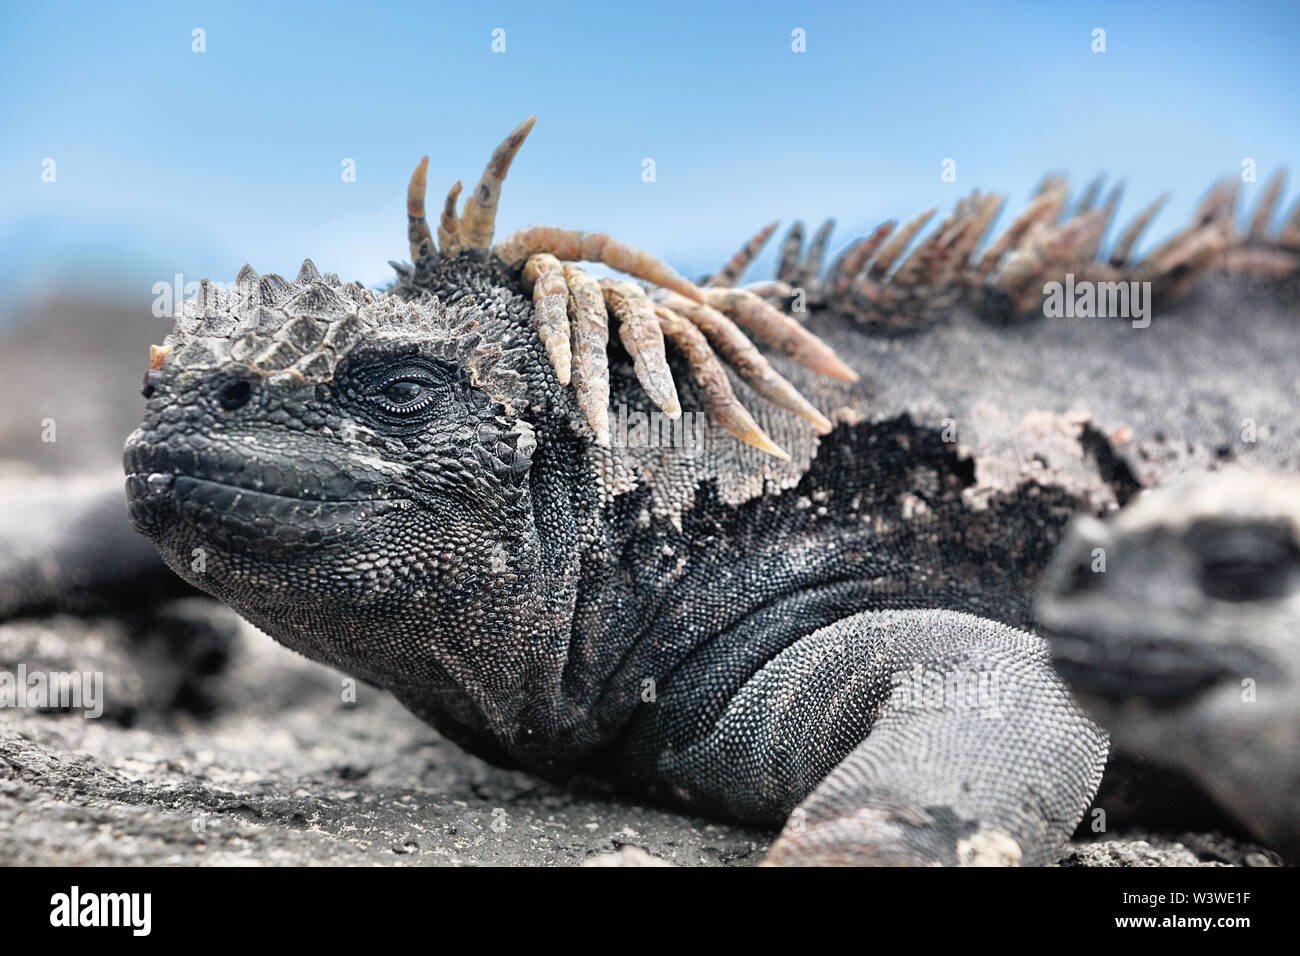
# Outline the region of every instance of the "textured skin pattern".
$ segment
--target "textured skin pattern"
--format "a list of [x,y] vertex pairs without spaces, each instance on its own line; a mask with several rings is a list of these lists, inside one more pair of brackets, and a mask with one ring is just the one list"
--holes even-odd
[[[1105,753],[1091,724],[1070,705],[1067,691],[1051,670],[1043,642],[1024,632],[971,615],[933,610],[861,612],[812,632],[778,653],[731,695],[715,721],[698,720],[695,735],[667,727],[674,746],[660,752],[654,780],[683,799],[720,808],[732,817],[770,822],[774,802],[784,817],[809,792],[775,854],[779,862],[816,862],[826,845],[824,830],[864,809],[880,813],[879,819],[835,850],[847,862],[896,863],[916,859],[955,864],[963,861],[958,844],[981,831],[1008,836],[1027,854],[1016,862],[1044,864],[1069,835],[1101,777]],[[644,775],[641,753],[620,753],[630,776]],[[632,735],[662,742],[662,734],[635,726]]]
[[[957,312],[947,325],[907,338],[871,337],[849,317],[815,312],[808,324],[863,376],[858,386],[826,382],[773,355],[774,364],[838,426],[820,439],[803,422],[736,389],[792,461],[775,461],[706,424],[702,454],[675,447],[599,448],[570,394],[554,381],[515,277],[497,264],[467,256],[438,261],[425,290],[398,287],[408,305],[305,275],[281,296],[277,278],[246,275],[239,291],[182,318],[147,386],[147,414],[125,451],[131,519],[183,578],[223,599],[284,644],[389,688],[414,711],[478,754],[555,777],[583,767],[665,800],[746,820],[776,823],[806,799],[774,851],[773,862],[824,860],[927,863],[1046,862],[1057,853],[1097,787],[1106,741],[1070,702],[1035,636],[1030,596],[1067,519],[1078,510],[1098,511],[1196,462],[1250,454],[1275,470],[1295,469],[1296,425],[1271,412],[1294,396],[1295,380],[1269,345],[1287,311],[1278,304],[1247,326],[1213,305],[1215,290],[1139,332],[1105,320],[993,329]],[[612,403],[648,412],[625,354],[611,353]],[[383,391],[403,374],[421,379],[417,411],[395,412]],[[1256,357],[1247,394],[1205,342]],[[924,687],[988,683],[994,712]],[[1233,444],[1244,409],[1267,423],[1267,440],[1246,450]],[[260,366],[235,345],[252,332],[280,347]],[[699,408],[687,376],[674,367],[684,409]],[[353,341],[329,338],[354,313],[362,333]],[[1176,360],[1206,373],[1199,381],[1170,373]],[[298,343],[287,334],[306,317],[314,331]],[[269,283],[280,296],[268,306],[251,291]],[[313,315],[322,300],[345,314]]]
[[[775,777],[790,773],[770,755],[801,753],[795,789],[826,776],[798,810],[772,855],[774,862],[908,863],[919,859],[955,865],[1006,863],[1044,865],[1069,835],[1086,804],[1078,795],[1095,791],[1105,760],[1090,722],[1072,707],[1066,691],[1051,669],[1043,642],[1029,634],[976,617],[945,611],[861,613],[817,632],[778,655],[730,705],[760,716],[758,720],[728,720],[730,728],[757,725],[773,737],[762,774]],[[850,744],[852,751],[841,763],[837,746],[809,754],[802,744],[810,728],[811,740]],[[919,677],[920,689],[898,678],[899,673]],[[945,684],[953,677],[968,679],[955,690]]]

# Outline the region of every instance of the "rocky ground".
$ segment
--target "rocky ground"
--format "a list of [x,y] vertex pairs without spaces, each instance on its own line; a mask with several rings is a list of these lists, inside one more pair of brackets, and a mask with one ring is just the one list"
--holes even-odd
[[[211,602],[193,598],[167,607],[158,627],[197,622],[187,630],[202,653],[147,636],[158,629],[134,627],[135,640],[117,620],[59,617],[0,625],[0,671],[92,671],[104,674],[105,711],[100,718],[28,709],[0,709],[0,861],[12,864],[135,865],[544,865],[607,864],[752,865],[760,860],[772,834],[682,815],[626,801],[588,780],[557,787],[471,758],[403,710],[387,693],[360,684],[352,697],[341,675],[286,651]],[[1217,835],[1125,835],[1118,839],[1075,843],[1062,863],[1075,866],[1273,865],[1272,855]]]
[[0,710],[0,861],[19,864],[580,864],[630,845],[678,865],[744,865],[759,860],[770,835],[619,801],[590,783],[557,788],[469,757],[402,709],[387,693],[361,684],[348,704],[341,675],[297,657],[218,609],[215,613],[236,632],[225,671],[185,684],[176,672],[155,660],[142,667],[119,623],[62,618],[0,625],[0,670],[15,671],[20,660],[32,671],[96,670],[104,674],[108,707],[101,718],[26,710]]
[[[103,674],[105,709],[101,718],[27,708],[0,708],[0,863],[25,865],[460,864],[537,865],[610,864],[751,865],[759,861],[773,834],[690,817],[624,800],[589,780],[556,787],[469,757],[402,709],[387,693],[362,685],[351,695],[342,675],[291,654],[208,600],[192,599],[142,611],[135,621],[62,617],[10,621],[0,626],[0,673],[86,671]],[[149,342],[161,340],[166,324],[143,309],[56,302],[15,318],[0,342],[0,476],[67,475],[112,466],[140,410],[138,386]],[[1273,865],[1273,855],[1215,834],[1130,835],[1071,845],[1063,866]],[[57,442],[40,441],[46,418],[57,421]]]

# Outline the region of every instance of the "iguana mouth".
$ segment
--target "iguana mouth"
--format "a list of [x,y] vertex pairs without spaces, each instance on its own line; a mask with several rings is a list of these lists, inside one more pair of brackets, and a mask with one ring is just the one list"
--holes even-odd
[[128,441],[123,457],[131,495],[141,497],[172,494],[185,499],[190,492],[205,500],[219,501],[235,494],[273,506],[278,501],[312,504],[355,504],[396,499],[385,492],[381,474],[373,471],[360,476],[324,461],[309,469],[289,465],[251,442],[202,440],[194,443],[153,442],[136,438]]
[[384,497],[378,481],[357,478],[335,468],[308,472],[286,468],[271,460],[239,454],[236,450],[210,443],[198,448],[135,440],[128,442],[125,454],[128,515],[136,530],[156,539],[163,537],[179,543],[197,530],[204,542],[241,548],[274,548],[318,546],[349,541],[364,522],[390,512],[414,507],[408,498]]
[[186,525],[200,529],[205,542],[259,549],[258,541],[265,540],[269,550],[298,546],[319,546],[347,539],[358,533],[361,523],[388,513],[413,507],[409,499],[351,498],[313,498],[299,494],[254,489],[226,482],[186,475],[152,472],[129,474],[126,483],[129,516],[134,528],[150,536],[173,535]]
[[1127,634],[1119,638],[1091,631],[1052,627],[1049,631],[1052,641],[1053,663],[1077,694],[1085,695],[1092,703],[1138,701],[1153,707],[1183,706],[1202,693],[1238,678],[1240,674],[1272,675],[1277,668],[1266,658],[1243,647],[1228,645],[1211,649],[1194,640],[1160,639]]
[[284,501],[309,504],[332,505],[397,502],[408,500],[372,496],[368,497],[324,497],[255,488],[240,484],[179,474],[151,472],[128,474],[128,495],[140,498],[174,492],[180,498],[190,498],[225,494],[273,504],[278,501]]

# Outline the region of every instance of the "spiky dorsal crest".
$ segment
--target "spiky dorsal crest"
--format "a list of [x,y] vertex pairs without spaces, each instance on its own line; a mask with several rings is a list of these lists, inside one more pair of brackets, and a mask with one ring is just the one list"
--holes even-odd
[[[528,116],[495,150],[480,180],[466,201],[462,212],[458,216],[456,206],[463,185],[457,180],[450,189],[439,221],[438,234],[441,252],[435,244],[426,218],[425,203],[427,187],[428,156],[423,157],[412,175],[407,192],[408,234],[413,265],[406,277],[401,266],[393,264],[400,278],[426,277],[436,256],[452,257],[466,251],[486,255],[491,247],[495,228],[495,217],[502,185],[513,160],[535,122],[536,116]],[[416,285],[426,284],[417,280]]]
[[152,368],[174,368],[181,373],[233,366],[265,377],[271,385],[297,386],[330,382],[340,364],[359,344],[409,341],[419,344],[425,354],[465,370],[472,384],[511,413],[524,405],[524,380],[519,370],[523,363],[525,348],[510,343],[508,326],[472,305],[445,306],[431,295],[412,302],[369,290],[356,282],[343,283],[334,272],[322,276],[308,258],[293,281],[274,274],[261,275],[246,265],[229,289],[204,279],[194,299],[182,303],[173,330],[162,346],[151,349]]

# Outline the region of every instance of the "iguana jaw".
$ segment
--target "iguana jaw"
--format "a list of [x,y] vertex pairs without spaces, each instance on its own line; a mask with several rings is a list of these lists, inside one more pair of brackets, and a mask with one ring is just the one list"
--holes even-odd
[[[154,385],[165,390],[151,405],[146,423],[128,438],[124,451],[129,516],[136,530],[156,541],[171,525],[191,528],[196,546],[282,554],[285,561],[306,561],[304,550],[331,546],[358,547],[366,541],[365,519],[401,508],[414,508],[413,489],[403,490],[402,482],[410,469],[406,463],[387,461],[377,454],[348,454],[338,441],[302,423],[313,419],[310,412],[284,413],[308,399],[303,394],[268,398],[272,411],[250,408],[226,412],[204,399],[226,387],[224,373],[196,386]],[[288,423],[278,427],[261,417],[277,414]]]
[[197,536],[214,546],[245,547],[259,538],[255,527],[272,515],[278,524],[273,544],[282,551],[314,549],[335,541],[344,542],[365,520],[416,505],[407,498],[361,498],[325,499],[253,489],[245,486],[184,475],[156,472],[128,474],[127,483],[129,517],[135,530],[154,539],[167,524],[185,524],[193,527]]
[[[401,497],[390,488],[380,497],[331,499],[256,491],[225,481],[155,471],[127,476],[128,513],[134,528],[151,539],[169,566],[190,583],[231,605],[253,624],[297,652],[388,688],[456,686],[477,682],[471,668],[487,639],[506,640],[533,599],[537,560],[525,545],[529,538],[514,522],[527,520],[525,511],[500,508],[497,528],[484,528],[462,503],[446,497]],[[138,434],[128,446],[127,463],[148,458]],[[302,463],[300,456],[286,454],[286,461]]]

